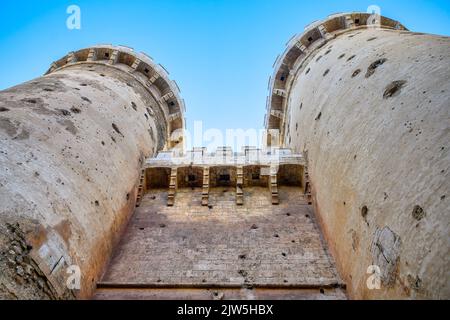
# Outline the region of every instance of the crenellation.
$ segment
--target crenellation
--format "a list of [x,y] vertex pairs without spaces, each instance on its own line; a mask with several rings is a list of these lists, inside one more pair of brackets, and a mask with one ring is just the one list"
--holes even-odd
[[[263,144],[234,150],[229,146],[185,149],[185,105],[177,83],[169,78],[169,72],[149,56],[126,46],[98,45],[71,52],[52,63],[44,76],[0,92],[0,169],[0,299],[103,299],[126,298],[150,299],[173,298],[226,299],[445,299],[450,297],[449,264],[448,170],[450,157],[448,121],[450,57],[450,38],[409,32],[400,22],[368,12],[336,13],[308,25],[287,42],[285,50],[276,58],[268,85]],[[79,288],[74,289],[67,281],[73,266],[82,274]],[[379,275],[379,284],[367,280]]]

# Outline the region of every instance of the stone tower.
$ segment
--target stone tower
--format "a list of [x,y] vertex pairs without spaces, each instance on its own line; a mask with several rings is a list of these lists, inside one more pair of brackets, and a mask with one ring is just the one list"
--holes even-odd
[[[279,144],[307,154],[310,183],[315,211],[350,296],[356,298],[450,298],[450,248],[449,239],[450,221],[449,202],[450,178],[449,174],[450,160],[450,38],[411,32],[396,21],[363,13],[334,14],[306,27],[304,32],[290,40],[285,51],[277,60],[271,81],[265,125],[269,132],[268,145]],[[381,278],[381,289],[369,290],[366,279],[375,271],[378,265]]]
[[67,275],[77,271],[69,267],[77,264],[83,274],[78,298],[89,297],[134,207],[138,197],[140,169],[145,158],[165,149],[180,148],[184,123],[184,106],[175,83],[169,80],[167,72],[145,55],[128,48],[102,45],[71,53],[54,63],[45,76],[0,92],[0,250],[0,293],[3,298],[69,298],[73,295],[66,285]]

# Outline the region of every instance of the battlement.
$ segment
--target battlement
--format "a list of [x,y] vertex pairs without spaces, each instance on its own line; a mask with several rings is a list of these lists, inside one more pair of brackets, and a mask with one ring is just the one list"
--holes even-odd
[[279,204],[278,185],[289,186],[296,186],[303,191],[306,200],[310,202],[309,184],[305,157],[301,154],[295,154],[288,148],[274,148],[263,150],[250,146],[243,146],[241,152],[235,152],[229,147],[218,147],[214,152],[210,152],[205,148],[195,148],[185,153],[181,153],[175,150],[161,152],[154,158],[150,158],[145,162],[141,177],[140,193],[138,196],[137,207],[146,190],[153,189],[169,188],[167,206],[173,206],[177,189],[182,188],[202,188],[202,206],[208,206],[209,192],[211,188],[222,187],[236,187],[236,204],[241,205],[245,202],[243,188],[258,186],[259,187],[267,187],[270,192],[273,204]]

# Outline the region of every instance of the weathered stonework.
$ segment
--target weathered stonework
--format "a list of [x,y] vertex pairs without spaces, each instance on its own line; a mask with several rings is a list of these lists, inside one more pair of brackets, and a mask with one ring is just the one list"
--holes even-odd
[[[165,71],[145,56],[124,47],[99,46],[72,53],[53,64],[47,75],[18,86],[0,92],[0,257],[0,296],[8,298],[85,298],[91,295],[114,246],[135,206],[140,170],[145,158],[164,148],[176,148],[179,141],[172,138],[184,127],[183,112],[185,108],[174,83],[169,80]],[[67,267],[77,265],[81,270],[81,290],[69,290],[66,285]]]
[[372,258],[372,264],[378,266],[380,269],[382,283],[387,287],[394,285],[397,274],[401,249],[401,238],[393,232],[387,226],[382,229],[377,229],[374,236],[371,246]]
[[[272,132],[279,130],[279,140],[270,139],[267,144],[291,148],[296,152],[307,152],[309,174],[316,213],[351,298],[450,298],[450,249],[449,236],[450,224],[448,191],[450,187],[449,171],[450,163],[450,81],[450,38],[409,32],[400,24],[383,16],[379,27],[365,25],[369,15],[350,13],[334,15],[307,27],[304,33],[291,39],[285,52],[277,61],[271,83],[266,126]],[[380,264],[383,286],[378,290],[371,290],[366,286],[367,270],[371,264]]]

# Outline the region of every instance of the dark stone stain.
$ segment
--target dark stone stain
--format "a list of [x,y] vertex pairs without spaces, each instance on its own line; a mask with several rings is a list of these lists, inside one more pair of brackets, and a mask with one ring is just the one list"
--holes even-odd
[[78,131],[75,125],[72,121],[68,120],[63,120],[65,121],[58,121],[58,123],[66,127],[65,128],[65,129],[74,135],[76,135]]
[[0,112],[5,112],[9,111],[9,109],[4,107],[0,107]]
[[379,266],[381,273],[381,282],[388,287],[390,287],[394,284],[399,272],[398,267],[400,259],[401,238],[388,227],[387,226],[382,228],[383,229],[378,228],[375,233],[371,244],[372,264]]
[[367,220],[368,212],[368,207],[364,205],[361,209],[361,215],[366,223],[368,226],[369,224]]
[[351,232],[352,238],[352,247],[353,251],[356,251],[359,247],[359,237],[355,230],[352,230],[352,234]]
[[361,210],[361,214],[363,218],[366,218],[368,213],[368,209],[367,206],[363,206]]
[[328,68],[324,73],[323,75],[324,77],[328,74],[330,70]]
[[408,274],[407,279],[409,283],[411,288],[415,290],[420,290],[422,285],[422,280],[417,276],[414,278],[412,275]]
[[17,127],[10,119],[2,117],[0,117],[0,128],[2,129],[11,137],[15,136],[17,133]]
[[58,224],[54,226],[54,228],[57,232],[64,240],[67,244],[72,234],[71,227],[71,222],[70,224],[69,220],[65,219]]
[[21,101],[32,104],[36,104],[37,102],[37,100],[36,99],[26,98],[28,99],[24,99]]
[[3,129],[9,136],[15,140],[23,140],[28,139],[30,135],[28,130],[22,128],[19,134],[18,134],[20,127],[20,122],[16,121],[12,122],[9,118],[1,117],[0,120],[0,129]]
[[28,131],[22,128],[22,129],[21,133],[14,138],[16,140],[23,140],[28,139],[30,135]]
[[69,116],[71,115],[70,111],[69,111],[65,109],[56,109],[61,115],[65,116]]
[[318,121],[321,117],[322,113],[320,111],[319,113],[316,117],[315,120]]
[[352,78],[356,77],[361,71],[362,70],[359,69],[355,70],[353,74],[352,73]]
[[73,107],[69,110],[72,112],[76,114],[77,114],[81,113],[81,109],[74,107]]
[[[47,232],[36,220],[24,219],[19,220],[20,224],[16,219],[9,219],[0,225],[0,242],[4,246],[0,255],[0,262],[6,267],[2,269],[2,276],[12,277],[17,282],[16,284],[24,285],[33,292],[31,295],[26,294],[26,299],[32,298],[36,298],[45,300],[50,299],[60,299],[65,300],[74,298],[74,294],[68,291],[64,292],[55,289],[40,266],[34,259],[31,253],[34,247],[39,248],[46,239]],[[4,264],[7,251],[12,259],[8,259],[7,264]],[[11,299],[17,299],[17,296],[11,291]],[[5,293],[0,284],[0,295]]]
[[[68,88],[60,79],[66,78],[66,75],[57,75],[55,74],[44,78],[40,78],[29,82],[27,82],[6,90],[3,92],[12,93],[21,93],[26,92],[31,95],[35,93],[41,96],[42,91],[49,92],[66,92]],[[39,100],[39,98],[31,98],[32,101],[34,99]]]

